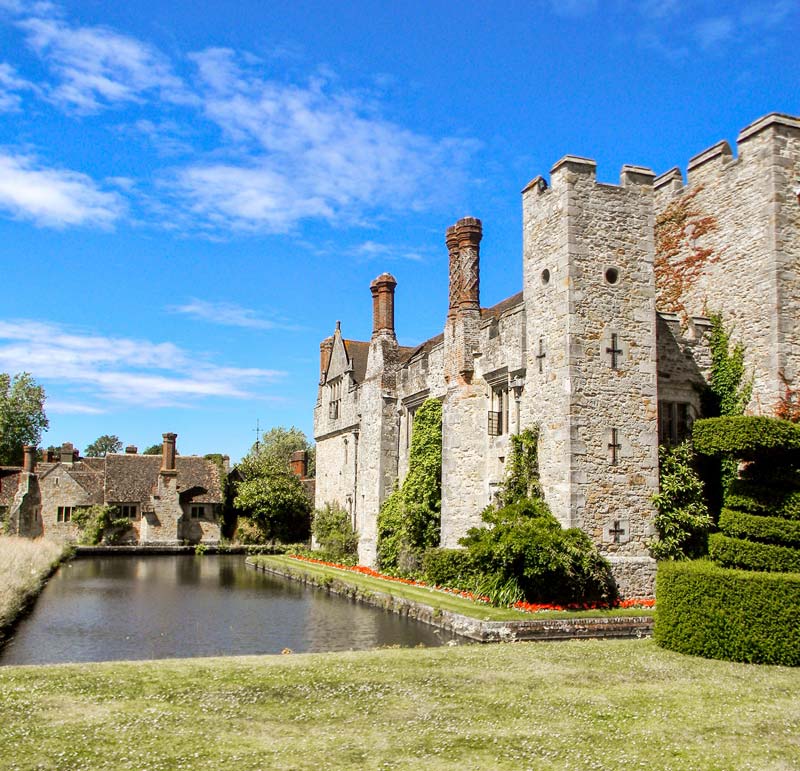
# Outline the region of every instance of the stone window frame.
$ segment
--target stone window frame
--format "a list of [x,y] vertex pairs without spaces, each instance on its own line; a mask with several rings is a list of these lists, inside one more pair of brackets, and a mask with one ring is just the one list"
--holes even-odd
[[430,393],[429,389],[425,389],[403,398],[402,403],[405,413],[405,426],[404,441],[406,450],[410,449],[413,429],[414,416],[419,407],[429,398]]
[[341,394],[343,379],[341,375],[328,382],[328,409],[329,419],[336,420],[341,416]]
[[67,524],[71,522],[72,516],[76,507],[74,506],[58,506],[56,514],[56,522],[59,523]]
[[675,446],[681,443],[691,436],[692,425],[695,419],[694,408],[691,402],[672,400],[658,400],[658,436],[659,444],[670,446]]
[[503,436],[510,433],[510,411],[511,385],[507,366],[483,375],[489,389],[488,399],[490,408],[487,415],[487,433],[491,436]]
[[121,504],[115,504],[119,517],[125,519],[134,520],[138,519],[139,509],[139,505],[135,503],[127,503]]
[[205,504],[190,504],[190,518],[195,520],[200,519],[206,519],[206,508]]

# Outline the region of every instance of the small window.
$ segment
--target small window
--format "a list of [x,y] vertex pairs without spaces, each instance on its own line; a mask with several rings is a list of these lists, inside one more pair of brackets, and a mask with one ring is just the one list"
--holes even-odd
[[121,518],[136,519],[138,509],[137,505],[133,504],[125,504],[117,506],[119,513]]
[[62,523],[70,522],[72,518],[73,508],[75,507],[65,506],[59,506],[57,509],[57,522],[64,522]]
[[205,518],[205,506],[201,505],[191,505],[190,515],[191,519],[201,519]]
[[541,273],[541,281],[542,285],[547,285],[550,281],[551,275],[549,269],[545,269]]
[[612,285],[616,284],[619,280],[619,270],[614,267],[608,267],[605,272],[605,279],[608,284]]
[[341,378],[329,383],[329,418],[333,420],[340,418],[341,406]]
[[488,434],[494,436],[499,436],[508,433],[509,425],[509,388],[507,383],[492,388],[491,401],[491,408],[488,414]]
[[673,446],[681,443],[687,439],[691,432],[693,421],[692,410],[690,403],[659,401],[659,443]]

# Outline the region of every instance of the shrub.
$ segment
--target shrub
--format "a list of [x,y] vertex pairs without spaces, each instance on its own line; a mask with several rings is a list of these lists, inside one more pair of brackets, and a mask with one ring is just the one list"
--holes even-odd
[[722,533],[714,533],[709,538],[709,556],[714,562],[723,567],[731,567],[757,571],[780,572],[800,572],[800,550],[791,547],[757,542],[727,536]]
[[762,515],[754,515],[746,512],[727,509],[723,509],[719,522],[720,531],[729,537],[749,539],[760,542],[790,546],[796,548],[800,547],[800,521],[793,521],[782,518]]
[[750,459],[767,454],[783,454],[800,450],[800,425],[776,418],[761,416],[734,416],[730,417],[711,418],[695,421],[693,429],[693,442],[695,450],[699,453],[707,455],[734,455],[739,458]]
[[654,637],[658,645],[681,653],[735,661],[800,666],[800,575],[741,571],[722,568],[706,561],[686,562],[663,562],[659,564],[657,574],[657,597]]
[[659,493],[652,498],[657,510],[654,522],[658,536],[648,543],[652,556],[656,559],[683,559],[702,555],[706,550],[706,536],[712,521],[705,502],[703,485],[693,466],[694,454],[688,442],[672,447],[660,446],[659,451]]
[[479,575],[476,569],[470,552],[464,549],[430,548],[424,554],[422,562],[422,568],[424,579],[427,583],[450,588],[469,589],[474,586]]
[[122,541],[124,536],[131,530],[131,523],[129,519],[115,516],[118,512],[114,506],[94,505],[89,507],[77,507],[73,513],[72,520],[79,530],[79,543],[87,545],[97,545],[103,541],[109,544],[116,544]]
[[409,458],[409,471],[401,487],[388,496],[382,505],[377,519],[378,537],[378,562],[380,569],[386,572],[397,572],[403,575],[411,575],[419,570],[423,553],[427,548],[438,544],[440,534],[442,405],[438,400],[430,399],[423,403],[415,415],[413,432]]
[[725,499],[725,503],[728,508],[755,513],[763,513],[794,520],[800,520],[800,490],[792,483],[766,485],[750,479],[740,479],[733,482]]
[[327,561],[355,564],[358,556],[358,536],[353,529],[349,514],[342,508],[335,504],[326,504],[323,509],[317,509],[314,513],[312,523],[312,534],[319,548],[319,554],[314,555]]
[[483,512],[482,519],[490,527],[470,529],[466,537],[460,541],[469,551],[476,568],[483,577],[489,577],[505,585],[515,580],[526,602],[545,601],[568,603],[590,601],[611,601],[615,595],[609,565],[599,554],[587,535],[578,529],[563,529],[542,499],[529,499],[498,509],[490,507]]
[[529,498],[542,498],[542,491],[539,477],[538,454],[538,440],[539,434],[538,427],[527,429],[516,435],[510,435],[511,449],[501,499],[503,505],[508,505]]

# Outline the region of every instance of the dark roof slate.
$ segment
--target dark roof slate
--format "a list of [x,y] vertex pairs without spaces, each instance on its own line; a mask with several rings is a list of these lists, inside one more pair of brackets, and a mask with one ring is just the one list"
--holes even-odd
[[348,358],[352,364],[353,370],[353,376],[357,383],[361,383],[365,380],[370,343],[364,341],[348,340],[342,339]]

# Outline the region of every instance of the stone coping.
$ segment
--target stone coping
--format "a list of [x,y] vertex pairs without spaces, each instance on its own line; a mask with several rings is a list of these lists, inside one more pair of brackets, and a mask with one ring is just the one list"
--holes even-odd
[[205,544],[189,545],[177,543],[162,543],[158,544],[133,544],[111,545],[75,545],[75,557],[92,556],[103,556],[127,554],[197,554],[197,546],[201,546],[204,554],[248,554],[248,547],[244,545],[221,546],[217,544]]
[[362,589],[336,577],[321,579],[300,569],[263,565],[247,560],[248,565],[258,570],[324,589],[328,592],[405,616],[477,642],[549,641],[575,639],[610,639],[647,637],[652,635],[654,619],[648,616],[636,617],[617,616],[576,618],[548,618],[514,621],[485,621],[385,593]]

